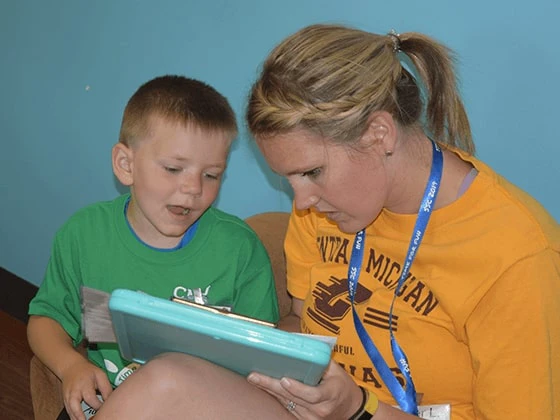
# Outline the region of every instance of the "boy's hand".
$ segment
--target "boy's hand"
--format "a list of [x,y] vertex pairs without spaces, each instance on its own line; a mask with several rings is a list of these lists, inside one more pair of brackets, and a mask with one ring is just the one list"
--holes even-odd
[[62,383],[62,388],[64,403],[71,420],[85,420],[85,416],[82,410],[81,402],[85,401],[88,405],[97,410],[101,407],[102,403],[97,396],[97,390],[101,393],[103,400],[106,400],[112,392],[112,388],[105,372],[85,359],[82,359],[67,367],[61,375]]
[[32,350],[45,365],[62,381],[62,387],[64,403],[71,420],[84,420],[85,416],[81,407],[81,402],[84,401],[94,409],[100,408],[102,403],[96,396],[96,391],[100,392],[105,401],[113,391],[105,372],[88,361],[79,351],[75,349],[71,338],[57,321],[43,316],[32,315],[29,319],[27,328],[29,344]]

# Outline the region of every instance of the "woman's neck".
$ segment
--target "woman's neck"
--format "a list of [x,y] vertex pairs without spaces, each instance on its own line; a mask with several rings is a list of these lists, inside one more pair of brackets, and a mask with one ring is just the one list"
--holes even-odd
[[[390,211],[401,214],[416,214],[421,204],[431,171],[433,156],[431,140],[423,136],[410,137],[401,141],[390,159],[394,159],[391,191],[386,207]],[[459,156],[451,151],[442,148],[443,156],[443,166],[441,182],[434,209],[438,209],[449,205],[458,198],[462,183],[472,168],[471,164],[462,160]]]

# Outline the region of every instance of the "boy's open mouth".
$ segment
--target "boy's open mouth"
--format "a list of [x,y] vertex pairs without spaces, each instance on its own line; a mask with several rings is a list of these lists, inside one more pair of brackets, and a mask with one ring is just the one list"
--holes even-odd
[[169,211],[176,215],[180,215],[184,216],[190,213],[191,209],[180,206],[169,205],[168,208]]

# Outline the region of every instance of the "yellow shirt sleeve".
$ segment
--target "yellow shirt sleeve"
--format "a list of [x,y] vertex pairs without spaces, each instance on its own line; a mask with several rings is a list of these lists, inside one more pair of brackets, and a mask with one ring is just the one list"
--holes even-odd
[[[466,323],[466,332],[474,370],[473,399],[475,414],[481,418],[549,419],[559,418],[558,399],[560,395],[560,357],[557,352],[560,347],[560,300],[558,280],[559,276],[560,254],[548,249],[516,263],[503,274],[481,300]],[[531,282],[531,278],[539,280]]]
[[292,211],[284,244],[287,264],[287,288],[289,293],[294,297],[298,299],[305,300],[311,286],[310,279],[313,265],[320,262],[320,256],[316,246],[316,214],[309,210],[303,211],[298,211],[292,208]]

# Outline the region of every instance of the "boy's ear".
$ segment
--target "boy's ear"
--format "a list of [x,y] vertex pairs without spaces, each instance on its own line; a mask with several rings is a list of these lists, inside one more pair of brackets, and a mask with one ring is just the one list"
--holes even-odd
[[131,186],[133,183],[133,152],[131,148],[122,143],[118,142],[112,147],[112,165],[114,174],[121,183],[126,186]]
[[368,126],[364,134],[361,139],[363,145],[376,148],[381,155],[386,155],[390,154],[394,151],[397,133],[395,123],[391,114],[385,111],[376,111],[371,114],[368,121]]

